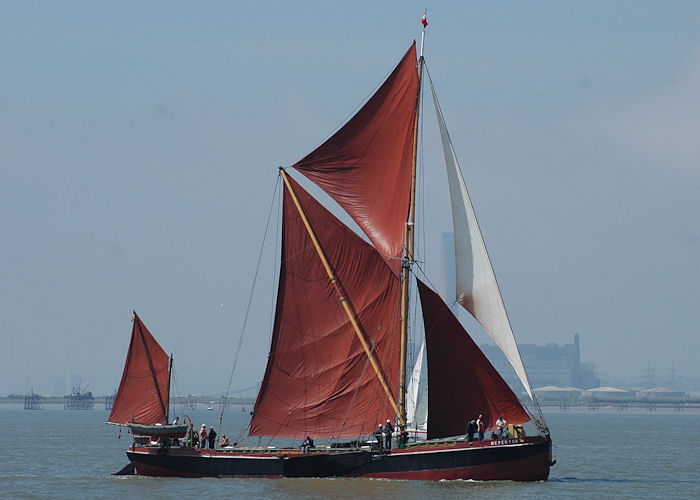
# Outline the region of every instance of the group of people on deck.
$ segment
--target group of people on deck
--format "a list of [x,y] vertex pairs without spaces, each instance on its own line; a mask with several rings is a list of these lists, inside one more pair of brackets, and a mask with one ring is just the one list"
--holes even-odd
[[[395,429],[390,420],[388,418],[385,425],[379,424],[377,428],[373,434],[377,442],[377,448],[379,451],[390,450],[392,449],[392,440]],[[306,436],[301,446],[302,453],[307,453],[315,446],[313,440],[310,436]],[[402,448],[408,440],[408,432],[404,431],[402,435],[399,436],[399,448]]]
[[[186,447],[199,448],[207,448],[211,449],[227,447],[231,445],[227,436],[224,433],[220,442],[216,444],[217,433],[214,429],[213,425],[209,427],[209,431],[207,431],[206,424],[202,424],[199,432],[195,432],[191,423],[190,428],[187,434]],[[172,425],[177,425],[179,418],[176,418]],[[176,440],[174,444],[179,446],[179,440]],[[237,444],[235,441],[234,446]]]
[[[217,433],[211,425],[208,432],[205,424],[202,424],[199,433],[195,433],[192,429],[192,424],[190,424],[190,430],[189,434],[192,438],[187,440],[187,447],[204,448],[215,449]],[[373,435],[377,442],[377,447],[379,451],[392,450],[392,444],[393,434],[395,430],[390,420],[388,418],[384,425],[379,424]],[[471,442],[475,440],[475,434],[479,441],[483,441],[486,428],[482,414],[479,414],[477,419],[469,421],[466,430],[467,441]],[[499,416],[496,422],[496,427],[497,433],[492,433],[492,439],[496,438],[501,439],[508,436],[507,424],[506,420]],[[312,438],[307,436],[301,446],[302,453],[308,453],[311,448],[314,448],[314,442]],[[220,448],[231,446],[228,437],[224,434],[218,446]],[[399,448],[402,448],[402,439],[404,446],[409,433],[404,433],[405,435],[399,437]],[[173,424],[176,425],[180,419],[176,418]]]
[[390,450],[392,447],[392,440],[394,428],[389,419],[387,419],[385,425],[379,424],[377,428],[374,433],[374,436],[377,441],[377,447],[380,451],[383,450]]
[[[466,431],[467,439],[470,442],[475,440],[474,437],[476,433],[478,436],[478,440],[480,441],[484,440],[484,435],[486,428],[482,414],[479,414],[477,419],[469,421]],[[507,437],[507,428],[506,430],[507,422],[500,415],[497,421],[496,420],[497,434],[492,434],[492,440],[495,435],[499,439],[503,438],[505,433]]]

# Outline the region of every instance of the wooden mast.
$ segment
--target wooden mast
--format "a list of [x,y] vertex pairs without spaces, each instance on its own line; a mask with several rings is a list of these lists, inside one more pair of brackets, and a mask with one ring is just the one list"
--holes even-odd
[[165,425],[168,425],[170,423],[169,418],[170,393],[172,374],[173,358],[173,354],[171,353],[169,361],[168,374],[168,386],[167,399],[168,401],[166,406],[165,419]]
[[415,219],[415,201],[418,129],[423,65],[423,46],[426,22],[423,27],[422,34],[418,73],[418,89],[416,97],[416,103],[413,136],[413,148],[411,178],[410,203],[407,223],[406,223],[401,280],[402,284],[401,321],[400,362],[399,373],[399,423],[401,432],[405,429],[406,419],[406,366],[408,333],[409,287],[410,268],[414,261]]

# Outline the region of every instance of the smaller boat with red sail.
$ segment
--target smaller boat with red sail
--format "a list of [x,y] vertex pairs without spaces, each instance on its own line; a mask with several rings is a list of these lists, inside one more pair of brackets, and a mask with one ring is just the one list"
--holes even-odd
[[172,359],[157,342],[135,311],[132,320],[133,324],[131,338],[122,377],[107,424],[127,427],[135,438],[139,436],[147,437],[154,441],[164,438],[180,438],[185,436],[188,426],[183,424],[177,425],[169,424],[169,406]]
[[[127,453],[138,474],[153,476],[205,477],[356,477],[413,480],[507,480],[530,481],[547,479],[553,462],[550,432],[529,383],[467,189],[423,55],[426,17],[419,55],[414,40],[389,75],[357,113],[319,146],[295,163],[278,171],[282,191],[277,292],[267,366],[243,439],[232,446],[210,449],[181,446],[132,446]],[[417,208],[416,186],[432,175],[418,153],[423,89],[430,88],[441,138],[455,238],[455,298],[450,305],[465,309],[504,352],[523,386],[528,400],[522,402],[475,344],[446,301],[435,292],[422,268],[425,257],[420,255],[424,210]],[[115,422],[125,424],[167,422],[167,400],[165,356],[160,354],[156,373],[150,351],[140,352],[139,382],[115,402]],[[144,328],[138,320],[132,335],[132,348],[145,349]],[[409,376],[409,344],[422,346]],[[311,188],[331,197],[335,205],[322,205]],[[478,419],[476,434],[464,435],[471,420]],[[522,424],[534,422],[535,433],[525,436]],[[137,411],[137,399],[142,397],[147,409]],[[340,220],[352,219],[361,233]],[[129,381],[129,360],[122,384]]]

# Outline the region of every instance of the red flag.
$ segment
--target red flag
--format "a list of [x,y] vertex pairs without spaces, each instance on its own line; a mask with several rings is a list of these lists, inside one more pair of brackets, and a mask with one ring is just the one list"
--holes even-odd
[[426,15],[427,13],[427,9],[426,9],[421,19],[422,25],[423,23],[424,28],[427,27],[428,23]]

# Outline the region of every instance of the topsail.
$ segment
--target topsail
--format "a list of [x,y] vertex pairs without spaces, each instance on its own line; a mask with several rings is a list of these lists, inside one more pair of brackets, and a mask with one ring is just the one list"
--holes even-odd
[[400,62],[384,83],[359,111],[347,123],[325,142],[293,166],[297,170],[315,183],[330,195],[359,225],[379,252],[396,271],[399,265],[404,243],[404,231],[409,203],[411,183],[411,165],[414,140],[415,103],[418,90],[415,43],[413,43]]

